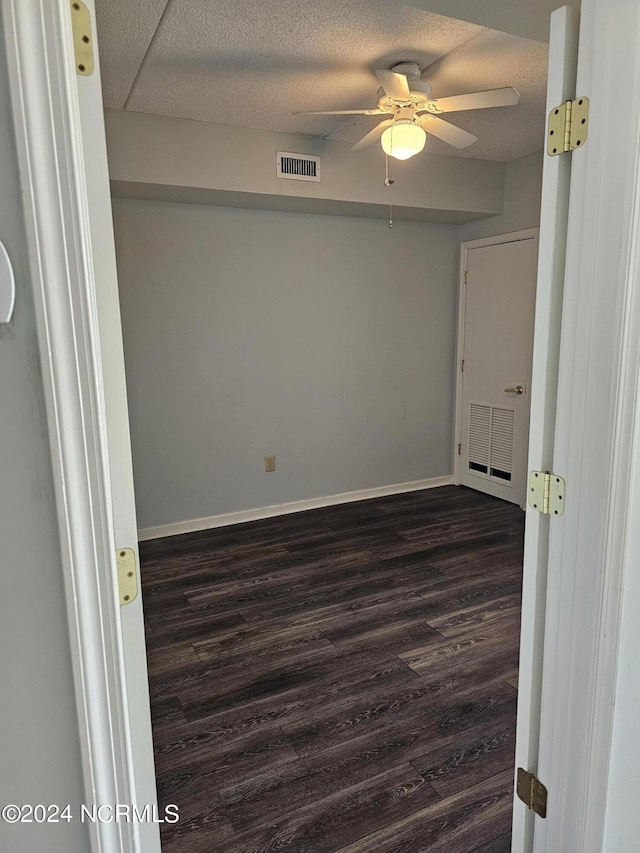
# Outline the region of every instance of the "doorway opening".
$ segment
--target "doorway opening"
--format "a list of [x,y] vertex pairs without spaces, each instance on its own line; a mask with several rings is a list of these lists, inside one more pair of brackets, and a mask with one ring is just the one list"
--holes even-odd
[[[195,353],[198,343],[207,340],[207,346],[220,340],[218,333],[229,335],[234,327],[227,323],[226,329],[212,328],[211,314],[204,311],[199,311],[196,320],[199,329],[203,334],[201,338],[191,334],[178,334],[184,327],[185,316],[189,309],[185,304],[185,286],[189,277],[189,268],[175,260],[168,260],[168,264],[176,264],[166,268],[171,270],[169,278],[173,277],[173,284],[178,281],[183,285],[174,292],[175,300],[171,311],[165,311],[165,316],[172,321],[162,331],[155,329],[156,333],[162,342],[162,351],[152,355],[152,351],[148,348],[142,357],[148,359],[151,367],[151,373],[166,384],[176,369],[178,359],[183,358],[185,354],[191,355],[192,370],[191,374],[183,373],[179,383],[182,387],[178,396],[156,394],[156,400],[160,401],[161,407],[165,412],[169,409],[175,412],[193,412],[190,416],[195,421],[205,422],[209,419],[207,435],[209,454],[214,454],[217,448],[211,444],[211,436],[218,435],[217,424],[205,407],[205,400],[201,398],[197,405],[193,406],[185,405],[185,400],[182,395],[186,393],[190,381],[200,389],[201,394],[211,393],[210,387],[211,377],[211,364],[220,363],[216,358],[202,357],[203,353]],[[259,803],[262,797],[266,795],[261,787],[259,792],[254,789],[248,790],[253,783],[249,778],[238,781],[238,786],[242,782],[245,786],[235,790],[232,774],[226,766],[221,772],[209,765],[211,777],[207,780],[192,783],[187,780],[195,778],[206,766],[206,762],[203,758],[204,751],[196,758],[195,763],[203,761],[198,770],[194,771],[193,766],[185,765],[180,780],[172,779],[170,773],[166,780],[166,788],[162,794],[178,797],[180,790],[188,789],[190,785],[198,787],[202,783],[209,792],[214,790],[221,773],[228,773],[227,784],[223,784],[221,788],[217,788],[218,804],[218,811],[207,809],[202,797],[199,801],[197,795],[195,802],[199,804],[191,815],[187,810],[186,826],[191,836],[195,837],[194,833],[201,834],[202,838],[210,840],[217,832],[221,834],[230,833],[228,843],[231,849],[236,845],[243,843],[243,833],[249,833],[260,830],[264,831],[259,822],[256,812],[263,808],[262,805],[253,812],[248,808],[245,812],[241,805],[249,801]],[[181,639],[177,639],[170,644],[171,651],[165,648],[162,653],[169,656],[175,652],[179,663],[178,671],[172,671],[172,678],[177,679],[177,688],[172,685],[165,690],[164,673],[158,673],[157,683],[153,672],[151,677],[152,685],[152,691],[159,685],[160,692],[164,694],[165,705],[160,700],[160,705],[156,708],[158,715],[155,719],[164,719],[164,715],[174,722],[178,721],[186,723],[186,733],[192,732],[195,739],[202,737],[206,742],[209,737],[209,717],[214,721],[221,714],[232,713],[235,717],[235,713],[227,709],[216,711],[215,701],[211,698],[202,700],[202,707],[203,717],[196,716],[199,712],[190,706],[188,697],[196,694],[189,692],[189,680],[192,676],[197,681],[201,678],[197,675],[189,674],[189,668],[193,667],[193,672],[207,672],[201,677],[207,680],[216,681],[214,656],[207,658],[208,653],[200,644],[210,641],[213,647],[220,639],[216,634],[212,633],[206,641],[200,634],[195,640]],[[279,323],[287,319],[287,311],[301,299],[303,281],[299,275],[286,277],[285,280],[295,284],[288,294],[288,302],[279,304],[274,308],[275,303],[266,298],[268,291],[264,281],[268,276],[270,264],[265,261],[265,257],[271,257],[268,253],[277,254],[286,260],[288,256],[286,245],[280,246],[272,240],[268,241],[269,247],[252,239],[249,243],[252,247],[254,260],[258,268],[251,278],[257,288],[251,294],[252,299],[248,299],[235,287],[235,298],[239,301],[244,300],[244,306],[258,305],[260,310],[259,315],[252,324],[248,325],[245,331],[250,339],[249,346],[256,344],[256,337],[263,336],[265,328],[277,328]],[[126,305],[123,305],[123,318],[125,326],[125,351],[129,357],[133,349],[138,348],[142,349],[146,342],[145,337],[153,322],[152,315],[158,309],[153,307],[160,305],[167,292],[167,282],[163,280],[156,269],[151,276],[147,266],[147,275],[141,274],[135,276],[135,281],[141,290],[148,289],[137,309],[147,315],[147,323],[135,322],[133,314],[127,312]],[[203,532],[185,533],[184,540],[192,539],[196,544],[196,550],[193,558],[196,564],[196,587],[188,585],[188,595],[178,596],[178,600],[186,610],[179,608],[175,611],[174,623],[185,620],[184,628],[193,614],[192,608],[195,606],[188,601],[189,595],[200,603],[196,607],[195,624],[202,620],[205,624],[209,618],[206,614],[207,608],[199,598],[200,595],[209,597],[214,600],[224,599],[225,595],[217,588],[206,588],[198,585],[198,573],[204,564],[198,565],[201,555],[201,544],[205,552],[212,544],[214,548],[224,550],[224,537],[231,534],[214,531],[209,533]],[[225,468],[213,469],[209,483],[201,483],[196,489],[186,484],[183,478],[186,464],[176,466],[169,486],[158,482],[152,489],[146,490],[147,494],[151,494],[160,504],[168,500],[179,492],[191,489],[191,497],[195,497],[198,488],[211,489],[211,481],[224,484],[228,494],[232,493],[238,484]],[[173,210],[174,205],[168,205],[152,199],[141,201],[118,199],[115,206],[121,210],[116,210],[116,236],[119,241],[119,250],[122,254],[124,241],[136,242],[140,246],[148,242],[151,246],[153,238],[151,226],[143,228],[144,234],[144,239],[140,240],[140,233],[125,226],[125,218],[122,214],[126,207],[132,213],[140,214],[141,219],[145,217],[143,209],[146,205],[148,210],[164,207],[165,211]],[[386,355],[379,367],[379,374],[381,378],[379,399],[387,401],[386,395],[389,391],[393,392],[393,383],[385,373],[388,369],[392,358],[396,358],[402,349],[394,345],[391,341],[384,338],[384,334],[388,327],[379,322],[377,335],[371,333],[368,351],[363,348],[363,352],[369,352],[371,363],[376,355]],[[143,460],[144,448],[149,448],[160,442],[163,425],[162,412],[154,412],[149,419],[153,424],[153,434],[152,438],[148,427],[142,419],[132,420],[134,447],[134,459],[136,455],[136,441],[143,452],[138,451],[136,463],[138,478],[143,468],[152,472],[153,464],[149,465]],[[412,276],[408,266],[411,262],[411,252],[406,252],[407,260],[403,263],[403,276],[394,276],[394,271],[390,271],[386,282],[394,282],[394,292],[387,291],[388,307],[385,318],[387,322],[394,322],[397,316],[397,303],[403,303],[410,304],[410,297],[401,289],[412,287]],[[422,361],[429,364],[429,381],[433,381],[434,376],[445,377],[449,387],[449,395],[453,386],[451,378],[454,372],[450,370],[453,366],[453,336],[446,342],[451,345],[447,352],[447,345],[433,348],[429,353],[429,357]],[[318,319],[326,309],[321,300],[326,297],[329,289],[336,280],[335,276],[328,275],[327,280],[322,288],[316,288],[313,297],[313,311],[309,311],[308,325],[303,328],[298,326],[298,333],[308,348],[313,341],[313,337],[319,328]],[[498,845],[504,845],[504,850],[508,849],[508,826],[505,830],[505,815],[510,814],[511,782],[510,778],[498,797],[500,804],[498,808],[501,816],[494,826],[500,827],[500,836],[486,840],[491,842],[495,841]],[[167,554],[157,560],[158,565],[151,567],[149,577],[154,578],[153,572],[158,569],[158,577],[166,581],[167,576],[177,569],[179,574],[184,569],[188,584],[192,584],[193,578],[189,577],[189,570],[186,565],[187,559],[178,559],[178,564],[174,564],[175,555]],[[423,336],[433,341],[442,341],[443,330],[447,327],[442,318],[440,306],[436,302],[436,298],[442,298],[443,292],[435,291],[430,294],[431,299],[429,317],[434,326],[429,328],[427,335],[422,332]],[[433,230],[434,236],[439,243],[439,249],[431,243],[427,252],[429,256],[432,269],[437,268],[439,264],[435,253],[440,250],[444,244],[444,233],[447,228],[449,242],[457,246],[460,233],[456,227],[446,226],[438,230],[437,225]],[[433,807],[435,801],[430,803],[425,800],[420,800],[420,796],[431,796],[431,788],[437,791],[437,785],[433,786],[425,780],[425,784],[417,781],[414,787],[410,785],[411,790],[415,790],[417,799],[413,799],[408,794],[408,800],[401,799],[400,805],[410,810],[419,802],[421,807],[417,811]],[[128,381],[131,400],[140,400],[142,396],[149,391],[153,377],[149,380],[149,375],[137,377],[134,371],[129,371]],[[327,252],[318,236],[320,232],[320,225],[315,231],[312,241],[307,237],[308,242],[306,248],[315,262],[313,266],[318,269],[322,262],[326,264]],[[246,224],[247,217],[237,211],[219,209],[219,218],[224,214],[228,222],[235,222],[234,228],[228,226],[228,246],[242,231],[242,222],[243,216]],[[492,753],[495,745],[495,752],[490,760],[495,760],[494,768],[503,760],[507,750],[509,741],[504,732],[494,732],[497,744],[486,746],[487,753]],[[286,771],[300,773],[300,766],[292,756],[288,747],[292,747],[305,767],[309,764],[309,756],[305,755],[301,758],[292,743],[287,741],[287,732],[283,734],[284,741],[280,740],[280,747],[285,754],[292,758],[291,762],[284,762]],[[326,365],[328,361],[336,352],[336,348],[341,345],[343,337],[326,338],[327,350],[323,358],[314,358],[310,369],[317,370],[318,365]],[[202,465],[198,464],[197,459],[206,457],[194,453],[195,447],[194,442],[182,439],[177,442],[180,446],[179,456],[183,463],[189,463],[189,456],[196,460],[196,465],[202,472]],[[509,683],[509,679],[514,680],[513,659],[510,664],[512,668],[506,679],[501,679],[501,687],[510,697],[513,715],[512,720],[512,732],[515,725],[515,715],[513,711],[516,692],[514,683]],[[195,220],[204,218],[193,211],[184,215],[189,216],[193,226],[190,230],[189,243],[178,240],[191,254],[192,258],[197,257],[194,248],[194,237],[198,232]],[[181,747],[175,744],[181,739],[174,731],[175,739],[169,742],[171,735],[166,733],[161,749],[165,751],[167,756],[167,767],[173,761],[175,754]],[[263,455],[276,456],[276,476],[281,476],[283,457],[276,447],[266,447],[254,454],[261,462]],[[293,516],[289,516],[282,520],[269,523],[281,526],[280,537],[277,547],[288,550],[287,528],[289,524],[294,524]],[[366,240],[360,260],[358,275],[363,278],[363,265],[369,257],[372,261],[372,266],[380,266],[381,260],[369,255],[374,241]],[[336,443],[335,452],[339,442],[343,439],[345,434],[349,432],[353,434],[358,432],[352,424],[336,421],[335,437]],[[277,774],[283,769],[277,761],[273,771],[263,769],[258,775],[268,777],[260,782],[268,788],[271,784],[282,787],[281,782],[273,778],[273,772]],[[163,628],[159,623],[152,625],[148,617],[147,622],[148,642],[152,643],[156,637],[160,639],[168,637]],[[349,227],[348,238],[352,246],[356,244],[358,239],[357,229],[362,227],[354,221],[348,223],[343,221],[340,225],[346,235]],[[264,678],[271,684],[271,674],[276,683],[288,685],[290,679],[295,680],[295,673],[284,673],[276,670],[275,674],[271,673]],[[267,385],[268,379],[264,379],[262,389],[265,405],[277,398],[278,390]],[[145,536],[158,536],[161,531],[156,529],[165,526],[142,519],[142,526],[145,530]],[[389,433],[385,429],[380,427],[376,417],[370,417],[370,423],[374,425],[374,432],[377,432],[380,449],[386,447],[387,443],[379,440]],[[365,313],[358,318],[363,326],[374,314],[376,304],[372,298],[365,306]],[[349,311],[333,309],[334,322],[338,325],[354,318]],[[452,723],[452,729],[453,733],[449,742],[450,747],[457,740],[460,732],[465,731],[465,724],[462,718],[457,722]],[[349,380],[353,383],[353,379],[344,368],[346,362],[342,361],[339,366],[333,372],[336,380]],[[498,581],[492,581],[485,575],[482,579],[482,584],[491,588],[493,594],[498,595],[498,600],[502,601],[498,592],[503,591]],[[272,371],[272,375],[284,375],[297,360],[291,358],[287,360],[282,359],[279,371]],[[215,308],[224,310],[225,306],[233,296],[230,289],[222,295],[218,294],[218,301]],[[147,544],[143,543],[141,547],[142,552],[153,564],[154,560],[153,541],[149,540]],[[360,432],[361,440],[355,448],[351,450],[351,460],[357,461],[357,452],[363,448],[365,439],[370,433],[364,431]],[[421,359],[416,357],[416,350],[414,346],[413,359],[405,364],[405,377],[411,371],[415,371]],[[455,313],[455,286],[449,290],[447,295],[451,302],[451,310],[447,315],[447,324],[452,319]],[[248,350],[248,346],[244,346],[244,353],[239,346],[236,358],[230,359],[235,365],[243,366],[242,360]],[[169,242],[169,233],[175,241],[177,231],[170,228],[160,232],[160,241]],[[209,230],[209,243],[217,240],[224,226],[217,223],[221,226]],[[179,849],[179,844],[184,842],[184,836],[180,834],[184,830],[184,826],[176,831],[175,838],[169,840]],[[300,811],[310,808],[310,802],[298,791],[294,796],[299,797]],[[321,797],[323,809],[326,805],[325,799],[338,795],[338,791],[332,791],[330,786],[325,789],[325,796]],[[450,459],[451,438],[452,434],[450,422],[446,437],[447,447],[446,458]],[[400,222],[396,221],[393,234],[397,246],[399,235],[403,226]],[[496,776],[501,776],[498,784],[503,785],[509,773],[505,770],[497,771]],[[476,741],[470,741],[466,744],[467,750],[484,749]],[[351,837],[345,834],[343,846],[357,842],[360,837]],[[380,764],[378,775],[398,769]],[[460,795],[461,789],[456,791],[454,782],[453,787],[442,786],[442,790],[447,789],[454,796]],[[476,614],[485,613],[492,608],[478,604]],[[380,286],[376,285],[377,289],[378,307],[382,304],[379,297],[385,296]],[[403,673],[412,668],[407,662],[395,655],[404,665],[402,669]],[[469,592],[470,599],[467,603],[472,600],[474,594],[483,595],[482,590],[478,586],[474,592]],[[386,231],[380,233],[379,243],[388,240],[389,235]],[[507,513],[515,510],[501,506],[495,514]],[[325,640],[334,645],[333,640],[327,636],[318,637],[321,646]],[[150,595],[145,588],[144,569],[143,567],[143,591],[146,602]],[[235,441],[239,435],[238,430],[231,430],[230,441]],[[469,710],[472,715],[471,706],[475,707],[474,702],[470,697],[468,702],[463,703]],[[269,796],[262,800],[264,810],[269,811]],[[260,489],[263,483],[273,484],[274,480],[266,480],[261,472]],[[298,389],[298,395],[306,393],[307,389],[302,382]],[[491,538],[491,533],[486,531],[472,538],[480,539],[487,535]],[[314,466],[314,456],[309,456],[307,464],[310,469]],[[473,642],[486,639],[482,633],[473,637]],[[403,784],[396,779],[392,786],[394,791]],[[420,676],[412,670],[408,677],[413,681],[416,675],[419,681]],[[260,585],[266,583],[268,589],[270,574],[268,578],[256,582]],[[408,596],[420,595],[408,586]],[[217,445],[224,450],[227,446],[225,441],[220,440]],[[256,748],[255,743],[246,742],[246,746],[249,750]],[[256,363],[261,360],[260,350],[256,347]],[[307,416],[307,420],[311,421],[309,415],[313,412],[310,407],[303,414]],[[473,771],[479,773],[478,778],[482,778],[483,773],[477,765]],[[492,555],[494,562],[499,563],[502,556],[499,551],[500,556]],[[288,237],[292,237],[294,226],[292,219]],[[349,257],[349,265],[343,265],[343,269],[349,269],[354,260]],[[445,407],[451,410],[450,397],[446,399]],[[510,635],[517,647],[517,632]],[[508,598],[513,595],[513,591],[507,591],[502,598]],[[125,303],[131,298],[126,292],[122,294]],[[410,778],[415,781],[413,774],[416,768],[411,765]],[[250,624],[242,614],[241,618],[247,622],[247,627],[241,630],[250,630]],[[370,679],[376,684],[376,673],[370,673]],[[303,789],[305,782],[304,778],[296,780]],[[427,380],[424,368],[421,372],[422,382]],[[157,619],[166,618],[171,621],[171,614],[167,613]],[[377,457],[381,464],[385,461],[381,452]],[[295,323],[287,322],[289,329],[296,328]],[[439,359],[449,359],[449,365],[444,365]],[[336,535],[340,531],[330,529],[329,535]],[[354,781],[354,785],[364,785],[364,780]],[[314,803],[321,788],[317,788],[313,798]],[[222,649],[217,653],[225,660],[225,653]],[[367,579],[367,568],[362,568],[361,572]],[[416,321],[420,316],[419,311],[413,311]],[[131,323],[132,333],[127,332],[127,323]],[[335,751],[340,752],[339,743],[332,747]],[[229,760],[235,763],[241,761],[235,756]],[[437,456],[439,452],[432,447],[431,454]],[[468,825],[465,830],[473,836],[473,832]],[[215,261],[209,265],[208,269],[215,269]],[[365,798],[370,797],[372,792],[362,793]],[[270,573],[271,569],[267,560],[266,572]],[[376,793],[372,799],[366,801],[376,803]],[[195,511],[190,515],[197,520],[197,512]],[[314,825],[320,826],[323,821],[314,821]],[[444,525],[444,520],[440,517],[437,523]],[[186,205],[175,205],[175,208],[186,208]],[[352,828],[348,831],[362,831],[362,824],[359,830]],[[522,518],[520,513],[516,512],[517,517],[521,522]],[[454,731],[456,724],[460,726],[459,732]],[[242,566],[242,561],[236,554],[236,559]],[[489,659],[483,661],[483,665],[489,665]],[[486,519],[487,515],[482,515],[478,508],[477,513]],[[204,731],[198,728],[199,722],[204,727]],[[254,295],[260,302],[252,302]],[[215,605],[211,605],[210,609],[215,613]],[[259,685],[255,685],[255,691],[259,693]],[[489,501],[489,506],[495,506],[495,502]],[[280,553],[284,560],[288,559],[285,554]],[[350,808],[348,799],[344,808]],[[513,601],[510,600],[508,607],[513,607]],[[233,511],[236,507],[230,506],[228,511]],[[319,769],[320,775],[327,776],[326,770],[323,774]],[[280,824],[279,831],[286,832]],[[241,339],[236,335],[235,344]],[[183,653],[185,655],[180,664],[180,657]],[[426,773],[435,772],[422,768]],[[253,212],[252,217],[257,218],[258,214]],[[139,272],[143,273],[143,268],[140,264]],[[164,454],[165,460],[170,458],[168,454]],[[425,624],[430,628],[432,627],[425,619]],[[293,784],[288,790],[294,792]],[[269,393],[264,393],[265,388],[269,388]],[[237,677],[242,678],[242,669]],[[206,826],[207,821],[211,821],[211,826]],[[316,394],[316,400],[320,401],[320,396]],[[294,652],[289,652],[290,656],[295,657]],[[503,672],[497,665],[496,671]],[[313,400],[309,400],[310,406],[313,406]],[[216,616],[210,620],[216,623]],[[432,535],[423,531],[424,536]],[[477,701],[482,704],[482,696]],[[389,781],[389,776],[381,781]],[[481,788],[477,788],[475,793],[479,793]],[[393,304],[393,296],[396,300],[396,305]],[[225,615],[238,615],[231,612]],[[186,706],[190,707],[185,715]],[[394,257],[391,253],[385,257]],[[259,387],[255,393],[261,393]],[[272,501],[266,500],[262,503],[269,503]],[[154,723],[156,731],[159,725]],[[220,803],[220,798],[224,799],[224,803]],[[407,417],[410,421],[410,410]],[[496,539],[496,547],[500,544]],[[491,717],[487,710],[487,718]],[[297,817],[305,817],[299,813]],[[351,400],[355,399],[352,392]],[[185,758],[189,751],[184,752]],[[245,818],[248,823],[243,825]],[[231,279],[231,285],[236,283]],[[232,392],[237,391],[237,385]],[[390,406],[385,406],[388,412]],[[230,406],[225,406],[228,412]],[[196,650],[193,645],[199,645]],[[462,711],[462,717],[467,713]],[[452,712],[454,718],[457,712]],[[385,749],[383,744],[379,749]],[[428,790],[424,785],[430,785]],[[390,812],[385,812],[389,818]],[[198,630],[203,627],[200,623]],[[184,676],[185,684],[181,681]],[[237,629],[237,625],[230,627]],[[261,370],[258,364],[257,371]],[[509,802],[508,808],[504,805]],[[420,261],[419,254],[416,259]],[[147,585],[154,582],[150,580]],[[323,454],[318,454],[321,459]],[[169,548],[169,543],[164,544]],[[449,801],[448,806],[453,806]],[[159,666],[165,666],[161,662]],[[234,798],[238,797],[238,803]],[[380,826],[381,831],[385,828]],[[353,324],[355,330],[355,319]],[[479,616],[481,620],[485,617]],[[358,791],[363,792],[360,787]],[[207,716],[208,711],[212,712]],[[165,533],[170,532],[165,529]],[[159,543],[158,548],[162,547]],[[210,787],[206,788],[207,783]],[[211,294],[210,290],[207,296]]]

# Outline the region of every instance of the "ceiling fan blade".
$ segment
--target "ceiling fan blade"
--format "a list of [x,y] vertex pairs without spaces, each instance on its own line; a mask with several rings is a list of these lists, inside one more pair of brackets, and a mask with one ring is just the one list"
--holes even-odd
[[430,105],[434,105],[434,113],[470,110],[514,105],[518,103],[520,98],[519,92],[511,87],[507,87],[481,92],[435,99],[429,102],[426,108],[431,112]]
[[478,140],[476,136],[445,121],[433,115],[419,117],[417,124],[427,132],[456,148],[463,148],[472,144]]
[[385,130],[393,124],[393,119],[389,119],[381,122],[350,149],[351,152],[356,152],[376,142],[382,135]]
[[378,108],[370,108],[372,109],[352,110],[317,111],[297,111],[291,114],[296,115],[377,115],[390,114],[383,110]]
[[376,70],[375,73],[384,90],[388,96],[394,100],[403,101],[410,101],[411,95],[406,76],[389,70]]

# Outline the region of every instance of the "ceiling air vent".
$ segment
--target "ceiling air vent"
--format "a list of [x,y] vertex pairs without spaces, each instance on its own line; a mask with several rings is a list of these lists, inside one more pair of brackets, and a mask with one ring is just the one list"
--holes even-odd
[[320,157],[310,155],[285,152],[277,152],[277,177],[288,179],[320,182]]

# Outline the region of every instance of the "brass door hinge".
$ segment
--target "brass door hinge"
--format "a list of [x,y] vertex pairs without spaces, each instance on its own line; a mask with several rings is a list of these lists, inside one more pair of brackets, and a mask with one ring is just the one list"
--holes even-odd
[[547,151],[550,156],[555,156],[572,151],[584,145],[588,134],[589,100],[585,96],[574,101],[569,100],[552,110],[549,116],[548,125],[548,144]]
[[74,46],[76,69],[77,75],[88,76],[94,72],[94,56],[93,52],[90,13],[88,7],[80,0],[71,0],[71,16]]
[[542,818],[546,818],[547,808],[547,789],[534,774],[528,772],[522,768],[518,768],[516,791],[518,798],[523,801],[528,808],[532,810]]
[[133,550],[129,548],[123,548],[116,551],[118,583],[120,604],[122,605],[131,603],[138,596],[138,588],[136,566],[135,554]]
[[549,472],[537,471],[531,471],[529,477],[529,506],[543,514],[548,514],[558,516],[563,515],[564,510],[565,482],[563,478]]

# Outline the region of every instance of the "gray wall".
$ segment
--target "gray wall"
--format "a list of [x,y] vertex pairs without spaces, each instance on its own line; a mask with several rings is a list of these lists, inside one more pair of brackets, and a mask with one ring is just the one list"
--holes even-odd
[[507,164],[505,182],[503,214],[482,220],[469,223],[459,226],[459,237],[461,242],[532,228],[539,227],[543,160],[543,151],[539,151]]
[[[52,480],[34,316],[28,272],[14,141],[12,135],[3,39],[0,35],[0,236],[13,262],[17,287],[16,310],[12,324],[0,327],[0,676],[2,685],[0,703],[0,803],[74,804],[76,813],[82,798],[81,767],[61,564],[56,530]],[[31,824],[11,825],[0,821],[0,850],[7,851],[61,853],[86,853],[88,846],[86,827],[78,821],[46,825]]]
[[[114,193],[119,196],[236,207],[236,206],[353,216],[386,216],[389,192],[384,185],[384,154],[380,146],[370,146],[356,155],[350,153],[351,144],[296,134],[285,134],[220,124],[143,114],[122,110],[105,110],[105,116],[110,176]],[[425,153],[395,169],[394,205],[403,218],[421,221],[460,223],[502,211],[505,163]],[[320,182],[287,180],[276,177],[275,154],[277,150],[319,155],[322,161]]]
[[[452,469],[451,451],[457,267],[457,227],[397,221],[391,231],[383,221],[145,201],[115,200],[114,211],[139,523],[144,528],[240,510],[449,474]],[[264,474],[263,455],[277,454],[277,472]]]

